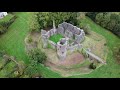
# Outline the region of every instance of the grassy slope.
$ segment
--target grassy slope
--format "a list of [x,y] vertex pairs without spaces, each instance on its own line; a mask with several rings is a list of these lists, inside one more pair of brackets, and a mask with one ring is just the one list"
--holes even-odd
[[[107,45],[109,48],[109,53],[107,59],[107,65],[104,65],[101,67],[92,72],[92,73],[84,75],[72,76],[69,78],[73,77],[72,78],[74,77],[75,78],[85,78],[83,77],[88,78],[102,78],[100,77],[105,78],[107,78],[120,77],[120,69],[119,71],[120,65],[118,64],[117,64],[112,51],[115,50],[113,49],[118,47],[116,46],[120,46],[120,39],[110,32],[108,31],[96,24],[91,20],[87,17],[83,20],[82,19],[82,24],[89,24],[91,28],[91,30],[92,30],[98,33],[99,34],[103,35],[106,39],[107,41]],[[46,75],[43,76],[48,77],[60,77],[62,76],[58,76],[56,73],[55,76],[53,72],[53,74],[54,76],[47,75],[49,74],[47,72]],[[44,71],[43,69],[45,68],[41,69]]]
[[[29,25],[28,21],[33,19],[29,19],[33,13],[19,12],[20,13],[16,13],[16,14],[18,17],[14,23],[10,26],[8,31],[4,34],[1,36],[0,37],[0,50],[4,50],[10,55],[16,56],[18,60],[22,60],[26,62],[27,63],[28,63],[28,59],[26,54],[25,51],[25,45],[24,40],[29,30],[29,26],[28,23]],[[50,78],[56,77],[60,77],[60,75],[56,73],[41,65],[38,65],[39,69],[40,70],[42,75],[45,77],[52,77]]]
[[[32,13],[19,12],[21,13],[16,13],[16,14],[18,17],[16,21],[11,25],[7,33],[6,33],[0,37],[0,49],[5,50],[8,54],[16,56],[18,59],[23,60],[26,62],[28,61],[27,57],[25,53],[25,50],[24,39],[26,36],[29,30],[28,31],[29,26],[28,28],[28,22],[27,24],[28,19]],[[120,69],[119,71],[120,65],[119,65],[116,63],[114,57],[113,59],[113,55],[112,50],[119,45],[120,45],[120,38],[119,40],[116,36],[100,27],[100,26],[97,25],[88,18],[87,18],[81,22],[83,22],[83,24],[89,24],[92,30],[102,35],[107,39],[107,43],[110,51],[109,52],[109,57],[107,59],[107,65],[101,67],[91,73],[87,75],[83,75],[73,76],[71,77],[120,77]],[[60,75],[56,73],[41,65],[39,67],[43,76],[46,77],[54,78],[55,77],[61,77]]]
[[25,53],[25,52],[24,48],[25,50],[24,39],[26,37],[26,33],[27,34],[29,29],[28,28],[27,22],[29,17],[29,15],[32,15],[29,13],[25,13],[19,12],[21,13],[16,13],[16,14],[18,17],[14,23],[10,26],[8,31],[4,34],[1,36],[0,37],[0,49],[3,50],[4,50],[9,54],[17,57],[17,59],[21,60],[25,60],[23,61],[27,62],[27,57]]
[[82,23],[85,24],[89,24],[91,28],[91,30],[92,30],[98,33],[99,34],[103,35],[106,39],[107,41],[107,45],[109,48],[109,53],[107,59],[107,65],[105,65],[97,69],[91,73],[86,75],[84,75],[78,76],[80,75],[76,76],[71,76],[74,77],[90,77],[95,78],[93,77],[97,78],[99,77],[108,78],[106,77],[110,78],[115,77],[120,77],[120,72],[119,68],[120,70],[120,65],[118,64],[117,63],[115,59],[112,51],[119,46],[120,46],[120,39],[110,32],[104,29],[98,25],[96,24],[91,20],[87,17],[83,20],[82,19]]

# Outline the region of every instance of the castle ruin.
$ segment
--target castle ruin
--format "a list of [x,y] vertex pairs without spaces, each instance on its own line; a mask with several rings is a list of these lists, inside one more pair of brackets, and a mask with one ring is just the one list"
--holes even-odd
[[[74,51],[81,48],[82,46],[80,43],[84,40],[85,34],[83,30],[77,27],[72,25],[72,24],[65,22],[62,23],[58,25],[58,28],[55,28],[55,25],[54,28],[48,31],[44,30],[41,30],[41,35],[43,44],[43,48],[47,48],[47,47],[49,43],[52,47],[52,48],[57,50],[57,54],[59,59],[61,60],[65,60],[67,53],[67,51],[73,52]],[[63,37],[58,43],[57,41],[57,44],[50,40],[49,41],[50,36],[54,35],[55,34],[59,34],[63,35],[64,39]],[[73,43],[69,43],[70,39],[72,42]]]

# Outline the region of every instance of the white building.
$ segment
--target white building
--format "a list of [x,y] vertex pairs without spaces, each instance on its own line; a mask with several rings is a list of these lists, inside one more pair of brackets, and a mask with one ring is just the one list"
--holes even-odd
[[0,12],[0,19],[7,15],[8,15],[7,12]]

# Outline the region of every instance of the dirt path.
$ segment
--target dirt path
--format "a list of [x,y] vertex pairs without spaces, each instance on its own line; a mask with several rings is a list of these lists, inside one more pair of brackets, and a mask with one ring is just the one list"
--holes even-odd
[[74,53],[70,55],[68,55],[66,59],[62,61],[60,60],[58,61],[58,65],[70,66],[73,65],[81,63],[84,59],[84,56],[81,54],[77,52]]

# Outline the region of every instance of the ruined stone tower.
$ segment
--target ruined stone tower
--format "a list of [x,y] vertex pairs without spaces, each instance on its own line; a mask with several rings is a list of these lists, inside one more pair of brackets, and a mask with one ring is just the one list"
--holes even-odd
[[65,38],[63,38],[60,40],[61,41],[57,43],[57,51],[58,57],[60,60],[64,60],[66,58],[67,50],[67,42]]

